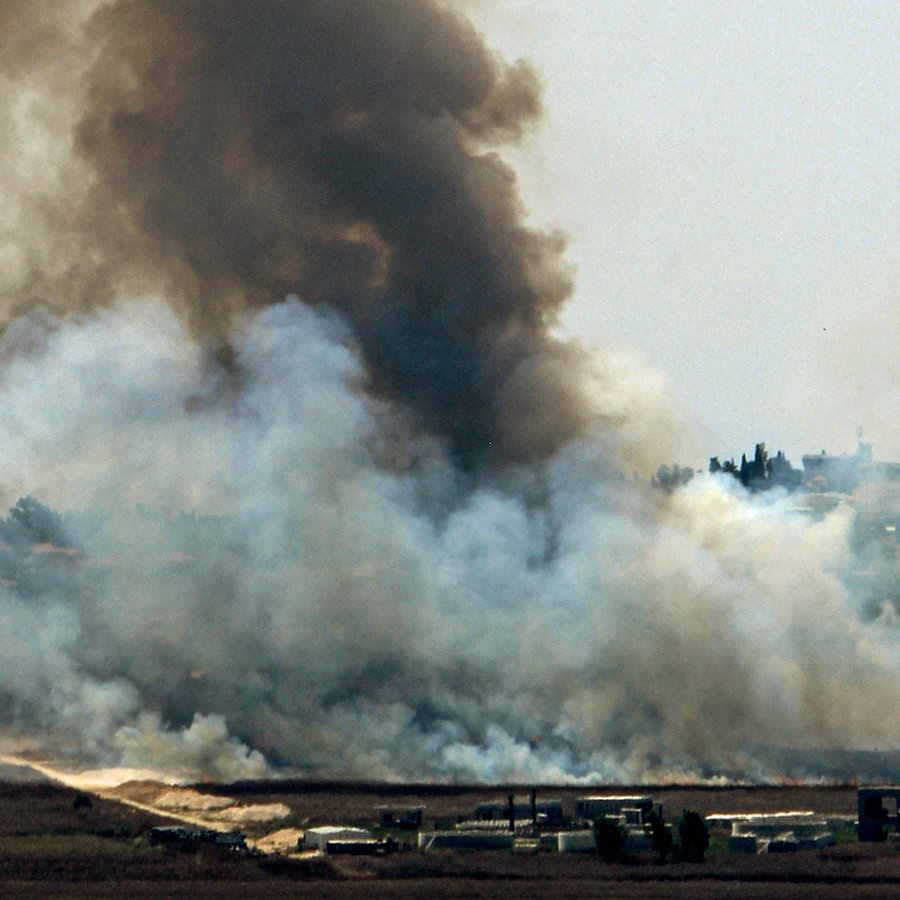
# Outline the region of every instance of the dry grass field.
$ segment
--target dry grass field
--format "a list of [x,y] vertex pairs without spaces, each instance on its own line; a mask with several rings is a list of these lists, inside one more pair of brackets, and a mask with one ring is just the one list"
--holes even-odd
[[[91,797],[89,807],[78,791],[49,784],[5,784],[0,784],[0,897],[214,897],[218,898],[347,897],[461,898],[465,897],[780,898],[804,897],[831,898],[900,896],[900,848],[893,844],[869,845],[846,843],[827,849],[790,854],[747,856],[711,851],[701,864],[658,863],[648,856],[622,864],[603,864],[597,857],[539,853],[409,853],[377,858],[348,857],[322,858],[254,857],[206,846],[186,852],[149,846],[149,828],[174,821],[114,800]],[[286,819],[245,829],[259,838],[266,828],[334,823],[372,825],[375,805],[425,805],[426,828],[470,816],[476,801],[505,796],[503,789],[478,787],[416,786],[344,783],[270,782],[197,787],[205,795],[225,795],[245,804],[283,804],[291,811]],[[759,812],[796,809],[851,815],[855,812],[855,789],[848,787],[779,787],[717,788],[659,787],[636,789],[653,795],[672,819],[686,807],[703,812]],[[625,790],[546,787],[537,788],[539,798],[561,798],[570,812],[576,796],[588,793],[621,793]],[[119,789],[123,797],[143,802],[162,786],[134,782]]]
[[[410,806],[425,805],[425,826],[471,817],[476,803],[483,800],[504,799],[509,791],[502,787],[431,785],[403,785],[329,782],[274,781],[202,786],[204,791],[238,798],[245,803],[285,803],[302,825],[313,825],[339,822],[344,824],[371,823],[375,806],[382,805]],[[676,818],[684,808],[695,809],[704,816],[716,812],[767,812],[812,809],[817,812],[856,815],[856,788],[848,786],[759,786],[737,787],[663,786],[626,788],[537,786],[537,799],[562,799],[565,812],[572,812],[576,797],[592,794],[651,794],[655,803],[662,803],[667,819]],[[528,795],[529,787],[516,787],[516,796]]]

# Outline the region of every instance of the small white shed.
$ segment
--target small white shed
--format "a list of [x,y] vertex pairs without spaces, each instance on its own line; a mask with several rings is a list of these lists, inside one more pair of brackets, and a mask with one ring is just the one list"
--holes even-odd
[[368,830],[349,826],[321,826],[308,829],[305,833],[303,845],[305,849],[316,849],[326,852],[328,841],[349,841],[371,839],[372,835]]

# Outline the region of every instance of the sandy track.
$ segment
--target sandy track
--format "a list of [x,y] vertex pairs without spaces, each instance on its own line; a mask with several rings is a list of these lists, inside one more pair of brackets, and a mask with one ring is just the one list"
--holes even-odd
[[[290,815],[290,809],[284,803],[256,803],[242,804],[227,796],[206,794],[193,788],[183,787],[166,780],[157,773],[145,770],[125,769],[110,769],[73,773],[56,768],[45,763],[13,755],[0,754],[0,763],[27,768],[63,785],[105,799],[114,800],[136,809],[198,827],[226,831],[283,820]],[[285,839],[283,835],[276,840],[269,840],[274,836],[268,835],[261,841],[279,846]],[[296,847],[296,835],[293,842]]]

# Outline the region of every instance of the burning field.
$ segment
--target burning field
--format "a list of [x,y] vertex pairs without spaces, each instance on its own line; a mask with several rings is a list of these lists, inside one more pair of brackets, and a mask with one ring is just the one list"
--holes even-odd
[[752,497],[730,478],[697,478],[672,493],[650,488],[650,474],[679,447],[679,431],[650,376],[634,365],[558,337],[553,325],[572,288],[561,236],[527,227],[505,151],[541,116],[540,77],[527,63],[500,60],[452,6],[421,0],[191,0],[7,0],[0,11],[4,210],[0,302],[0,492],[11,510],[0,535],[0,708],[7,749],[78,766],[138,766],[179,780],[259,778],[276,772],[442,782],[624,782],[892,776],[900,731],[896,608],[857,591],[859,572],[897,563],[857,538],[851,505],[811,518],[776,491]]

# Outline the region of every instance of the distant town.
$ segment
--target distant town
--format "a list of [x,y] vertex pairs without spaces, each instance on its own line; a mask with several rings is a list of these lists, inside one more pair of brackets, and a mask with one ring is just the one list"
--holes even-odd
[[790,490],[801,489],[816,493],[829,492],[851,494],[863,485],[893,481],[900,483],[900,462],[874,462],[872,444],[860,442],[855,453],[838,455],[825,453],[803,455],[801,470],[794,468],[781,450],[773,457],[769,457],[764,443],[757,443],[752,461],[744,453],[738,466],[733,458],[722,464],[717,456],[709,460],[709,473],[723,472],[731,474],[749,489],[755,491],[778,487]]
[[[822,493],[852,494],[863,486],[893,482],[900,484],[900,462],[876,462],[873,457],[873,444],[860,441],[855,454],[828,454],[824,449],[818,454],[807,454],[802,457],[802,469],[795,468],[780,449],[773,457],[769,455],[765,442],[757,443],[752,458],[744,452],[738,464],[733,456],[723,462],[718,455],[711,457],[708,466],[708,473],[731,475],[750,491],[756,492],[779,488],[783,490]],[[659,488],[672,489],[691,480],[695,473],[691,467],[662,465],[652,480]]]

